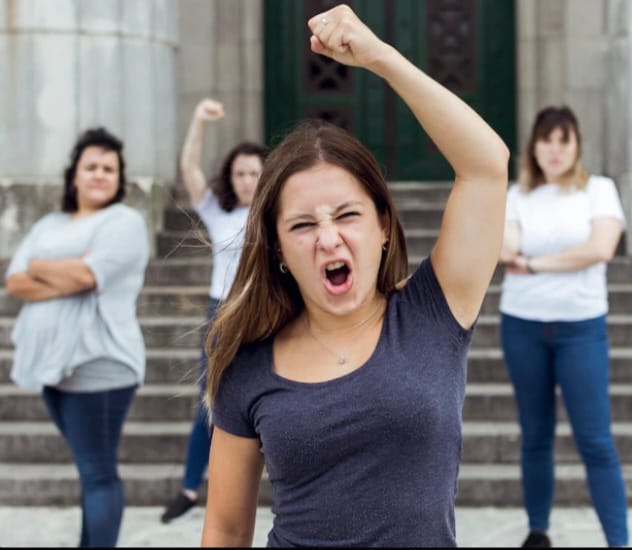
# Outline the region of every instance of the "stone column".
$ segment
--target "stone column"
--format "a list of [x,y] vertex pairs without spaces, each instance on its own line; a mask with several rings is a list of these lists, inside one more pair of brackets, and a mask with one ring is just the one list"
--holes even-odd
[[610,41],[606,69],[607,74],[606,85],[604,89],[606,100],[606,129],[605,140],[607,155],[607,171],[617,182],[622,198],[628,224],[626,244],[628,255],[632,254],[632,237],[630,231],[632,220],[632,3],[627,0],[610,0],[607,24]]
[[180,9],[180,46],[177,59],[179,90],[179,148],[181,148],[195,105],[205,97],[212,97],[224,103],[226,114],[225,118],[213,125],[213,130],[206,135],[204,147],[204,170],[209,177],[217,171],[224,156],[238,141],[248,140],[263,142],[263,0],[186,0],[186,9]]
[[176,176],[177,111],[174,60],[177,46],[178,4],[175,0],[3,0],[0,4],[0,160],[0,257],[9,257],[33,222],[46,212],[59,208],[63,171],[77,135],[88,127],[102,125],[123,139],[130,187],[128,203],[143,211],[152,235],[161,228],[165,189]]
[[545,106],[567,104],[573,109],[579,120],[583,136],[583,159],[585,167],[591,172],[603,173],[605,169],[604,125],[605,109],[604,96],[605,76],[604,71],[608,42],[608,38],[604,30],[608,3],[604,0],[538,0],[522,1],[516,0],[518,40],[518,64],[519,148],[523,152],[535,113]]

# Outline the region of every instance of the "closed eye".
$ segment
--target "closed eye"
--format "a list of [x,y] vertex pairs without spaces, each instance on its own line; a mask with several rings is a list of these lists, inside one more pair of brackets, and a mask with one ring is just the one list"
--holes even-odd
[[291,231],[298,230],[313,226],[316,224],[312,222],[301,222],[293,225],[290,228]]
[[350,212],[346,212],[338,216],[338,219],[346,219],[358,216],[360,215],[360,213],[355,211],[348,211]]

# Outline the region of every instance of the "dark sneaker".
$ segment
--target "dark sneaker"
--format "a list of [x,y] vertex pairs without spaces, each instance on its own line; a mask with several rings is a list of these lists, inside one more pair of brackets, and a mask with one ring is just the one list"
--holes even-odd
[[523,543],[521,547],[540,548],[551,548],[551,542],[549,538],[545,533],[541,532],[530,532],[528,536]]
[[197,505],[197,501],[192,500],[181,492],[180,492],[176,498],[167,506],[161,518],[162,523],[168,523],[173,520],[182,516],[185,514]]

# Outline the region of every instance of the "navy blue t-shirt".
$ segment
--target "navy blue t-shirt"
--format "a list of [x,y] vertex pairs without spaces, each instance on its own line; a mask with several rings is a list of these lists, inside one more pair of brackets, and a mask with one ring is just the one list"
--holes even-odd
[[362,367],[335,379],[317,383],[296,382],[277,375],[273,368],[273,338],[243,347],[222,376],[213,411],[213,424],[234,435],[259,439],[272,489],[274,519],[267,546],[455,546],[454,504],[461,451],[461,422],[466,379],[466,358],[473,331],[462,328],[450,311],[428,258],[424,260],[403,289],[391,295],[375,352]]

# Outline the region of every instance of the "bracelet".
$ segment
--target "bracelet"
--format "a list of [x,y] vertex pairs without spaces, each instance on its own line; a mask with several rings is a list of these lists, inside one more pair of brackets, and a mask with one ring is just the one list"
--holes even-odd
[[532,257],[526,257],[526,261],[525,263],[527,271],[530,274],[534,274],[537,272],[531,267],[531,263]]

